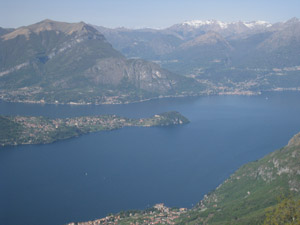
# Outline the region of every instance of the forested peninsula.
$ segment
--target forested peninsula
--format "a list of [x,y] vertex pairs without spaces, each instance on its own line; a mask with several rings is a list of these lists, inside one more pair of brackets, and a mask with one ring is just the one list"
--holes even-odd
[[87,116],[70,118],[58,118],[54,119],[43,117],[21,116],[0,116],[0,146],[4,146],[26,144],[45,144],[78,136],[84,134],[98,131],[119,129],[123,127],[138,126],[142,127],[163,126],[167,126],[185,124],[189,122],[189,120],[176,111],[171,111],[155,115],[149,118],[133,119],[112,115]]

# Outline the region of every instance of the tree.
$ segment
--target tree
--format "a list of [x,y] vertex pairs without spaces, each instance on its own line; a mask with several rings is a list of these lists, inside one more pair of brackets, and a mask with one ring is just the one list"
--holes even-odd
[[279,203],[273,207],[267,209],[266,213],[266,217],[264,223],[264,225],[300,225],[300,200],[295,200],[290,198],[286,198]]

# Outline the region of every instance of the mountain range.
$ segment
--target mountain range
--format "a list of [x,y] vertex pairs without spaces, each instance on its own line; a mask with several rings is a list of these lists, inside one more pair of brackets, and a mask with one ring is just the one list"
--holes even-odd
[[215,20],[201,21],[197,20],[189,21],[163,29],[136,29],[119,28],[113,29],[90,25],[83,22],[77,23],[68,23],[45,20],[35,24],[14,29],[8,29],[0,28],[0,99],[17,102],[87,104],[110,104],[136,102],[155,98],[210,94],[258,94],[263,91],[300,90],[300,21],[296,17],[287,21],[273,24],[264,21],[242,22],[235,22],[227,23]]
[[47,20],[35,24],[13,30],[1,30],[2,35],[0,39],[0,95],[2,99],[10,101],[33,102],[90,104],[105,103],[123,103],[143,100],[163,96],[183,94],[184,90],[188,90],[185,86],[198,88],[200,85],[195,84],[192,79],[177,75],[161,68],[158,64],[140,59],[128,59],[112,47],[101,33],[91,26],[84,23],[66,23]]
[[111,29],[100,27],[94,27],[106,36],[107,40],[118,50],[128,57],[135,58],[142,58],[153,61],[160,64],[164,68],[184,76],[195,78],[199,83],[203,84],[214,93],[234,94],[239,93],[249,93],[256,94],[262,91],[287,90],[299,90],[300,84],[299,76],[300,68],[300,22],[298,18],[293,18],[285,22],[281,22],[272,24],[264,21],[242,22],[243,21],[227,23],[215,20],[201,21],[196,20],[174,25],[168,28],[162,29],[140,29],[136,30],[121,28]]
[[[249,45],[255,46],[257,49],[273,51],[279,48],[288,46],[299,42],[299,30],[300,22],[298,18],[293,18],[287,21],[273,24],[264,21],[242,22],[243,21],[229,23],[213,20],[204,21],[196,20],[174,25],[168,28],[162,29],[133,29],[119,28],[113,29],[97,26],[93,26],[100,31],[115,48],[124,54],[129,57],[136,57],[153,60],[166,57],[169,53],[180,50],[186,46],[187,42],[194,43],[194,46],[205,45],[210,45],[217,44],[217,40],[221,43],[226,43],[231,46],[230,50],[240,51],[238,43],[245,45],[247,40]],[[214,33],[218,34],[218,38],[209,42],[205,39],[210,39],[210,36],[203,36],[207,33]],[[202,38],[202,42],[196,41]]]

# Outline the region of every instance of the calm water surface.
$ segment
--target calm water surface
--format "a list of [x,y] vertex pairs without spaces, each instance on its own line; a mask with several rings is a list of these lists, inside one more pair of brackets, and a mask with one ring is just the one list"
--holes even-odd
[[68,222],[89,220],[105,216],[109,213],[130,209],[143,209],[157,203],[163,202],[168,206],[191,207],[201,199],[203,195],[216,187],[244,163],[260,158],[266,154],[285,145],[294,133],[300,132],[300,94],[295,92],[265,93],[260,96],[222,96],[156,100],[138,104],[103,106],[66,106],[21,104],[0,102],[0,114],[11,115],[41,115],[51,117],[65,117],[102,114],[116,114],[129,117],[144,117],[170,110],[177,110],[190,119],[191,123],[187,125],[164,128],[126,128],[114,131],[93,133],[76,138],[45,145],[36,145],[0,148],[0,224],[17,225],[64,224]]

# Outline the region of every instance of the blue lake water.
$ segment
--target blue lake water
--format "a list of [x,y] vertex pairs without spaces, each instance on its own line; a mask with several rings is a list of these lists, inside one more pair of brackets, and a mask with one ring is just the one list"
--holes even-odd
[[300,93],[294,92],[266,93],[260,96],[217,96],[190,98],[162,99],[137,104],[97,106],[66,106],[23,104],[0,102],[0,114],[11,115],[41,115],[51,117],[65,117],[102,114],[114,114],[131,117],[146,117],[158,113],[171,110],[177,110],[190,119],[191,123],[183,126],[142,128],[125,128],[113,131],[93,133],[76,138],[45,145],[34,145],[0,148],[0,224],[17,225],[64,224],[68,222],[90,220],[123,210],[134,209],[143,209],[163,201],[167,206],[192,207],[208,192],[214,189],[243,164],[260,158],[268,153],[285,145],[294,134],[300,131]]

